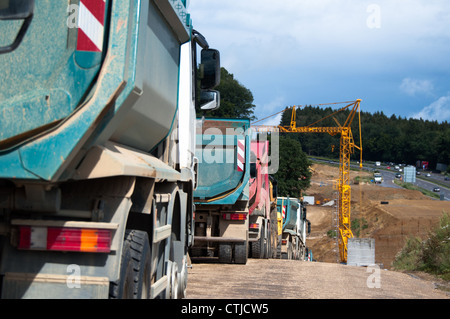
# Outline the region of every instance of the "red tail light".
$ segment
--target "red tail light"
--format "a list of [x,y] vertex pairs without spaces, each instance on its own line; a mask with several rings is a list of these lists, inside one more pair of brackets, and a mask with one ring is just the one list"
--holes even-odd
[[243,213],[224,213],[222,216],[224,220],[231,220],[235,221],[246,220],[247,218],[247,214]]
[[19,238],[18,249],[25,250],[38,250],[61,251],[89,252],[100,253],[109,253],[111,249],[111,230],[75,228],[51,227],[43,227],[19,226]]

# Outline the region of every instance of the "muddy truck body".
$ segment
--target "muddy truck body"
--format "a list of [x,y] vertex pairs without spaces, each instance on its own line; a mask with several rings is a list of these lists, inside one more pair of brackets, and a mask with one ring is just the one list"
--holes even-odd
[[268,163],[269,141],[264,141],[252,140],[251,145],[251,163],[249,189],[250,198],[249,199],[249,257],[254,258],[269,258],[272,253],[272,247],[271,234],[272,230],[271,223],[271,185],[269,180],[268,167]]
[[198,185],[194,193],[195,201],[195,233],[194,244],[191,250],[191,258],[205,257],[218,259],[219,263],[231,263],[246,264],[248,257],[249,235],[249,191],[250,169],[250,141],[249,130],[250,122],[246,119],[199,119],[197,131],[197,151],[196,156],[199,160],[199,166]]
[[306,217],[306,206],[296,198],[286,197],[278,197],[277,201],[278,209],[282,214],[282,237],[281,244],[279,247],[279,255],[283,259],[307,260],[306,251],[306,237],[309,232],[310,234],[310,224]]
[[211,100],[205,108],[217,108],[218,92],[210,91],[219,81],[218,52],[209,48],[205,39],[194,28],[184,0],[119,1],[101,0],[23,0],[7,2],[0,10],[2,41],[0,51],[0,212],[0,257],[1,297],[8,298],[176,298],[184,297],[187,281],[187,251],[193,240],[193,195],[196,180],[195,135],[195,95],[197,47],[202,46],[202,87]]

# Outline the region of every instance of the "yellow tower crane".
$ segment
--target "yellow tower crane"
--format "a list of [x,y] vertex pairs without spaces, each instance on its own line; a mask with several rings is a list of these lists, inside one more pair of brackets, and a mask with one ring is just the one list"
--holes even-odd
[[[341,104],[346,103],[347,105],[327,116],[307,126],[297,127],[296,118],[296,110],[297,106],[292,107],[291,121],[289,126],[281,126],[253,125],[265,119],[252,123],[253,130],[257,132],[274,132],[274,131],[286,133],[327,133],[333,136],[340,134],[340,160],[338,184],[339,201],[338,206],[339,210],[338,237],[340,259],[342,263],[347,263],[347,245],[348,239],[353,237],[350,225],[351,205],[351,190],[349,174],[350,174],[350,157],[356,147],[360,152],[360,168],[362,168],[362,138],[361,134],[360,99],[352,102],[344,102],[321,104],[319,105]],[[351,129],[351,125],[357,112],[359,120],[359,137],[360,145],[356,146]],[[333,115],[350,108],[350,112],[344,124],[342,126]],[[337,127],[323,127],[317,126],[318,123],[332,116],[337,124]],[[273,115],[286,111],[284,110]]]

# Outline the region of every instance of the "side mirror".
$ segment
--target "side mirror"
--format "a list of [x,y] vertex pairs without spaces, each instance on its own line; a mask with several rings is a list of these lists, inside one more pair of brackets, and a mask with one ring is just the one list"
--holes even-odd
[[24,20],[24,21],[14,41],[11,45],[0,47],[0,54],[8,53],[13,51],[19,46],[23,39],[31,23],[33,17],[35,1],[33,0],[0,0],[0,20]]
[[218,50],[210,49],[203,49],[201,53],[201,69],[202,73],[201,80],[201,88],[207,90],[212,89],[220,84],[220,54]]
[[208,91],[201,91],[200,98],[200,106],[201,110],[208,111],[206,110],[212,111],[218,109],[220,106],[220,92],[211,90],[206,90]]

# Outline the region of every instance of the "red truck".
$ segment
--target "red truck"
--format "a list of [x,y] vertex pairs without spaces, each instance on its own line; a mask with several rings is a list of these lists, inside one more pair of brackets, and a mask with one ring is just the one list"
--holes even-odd
[[268,258],[272,256],[272,246],[271,233],[273,229],[270,216],[271,209],[270,198],[270,193],[271,189],[269,180],[268,165],[269,141],[259,141],[255,140],[251,142],[251,156],[249,190],[249,240],[250,244],[249,251],[249,257],[254,258]]

